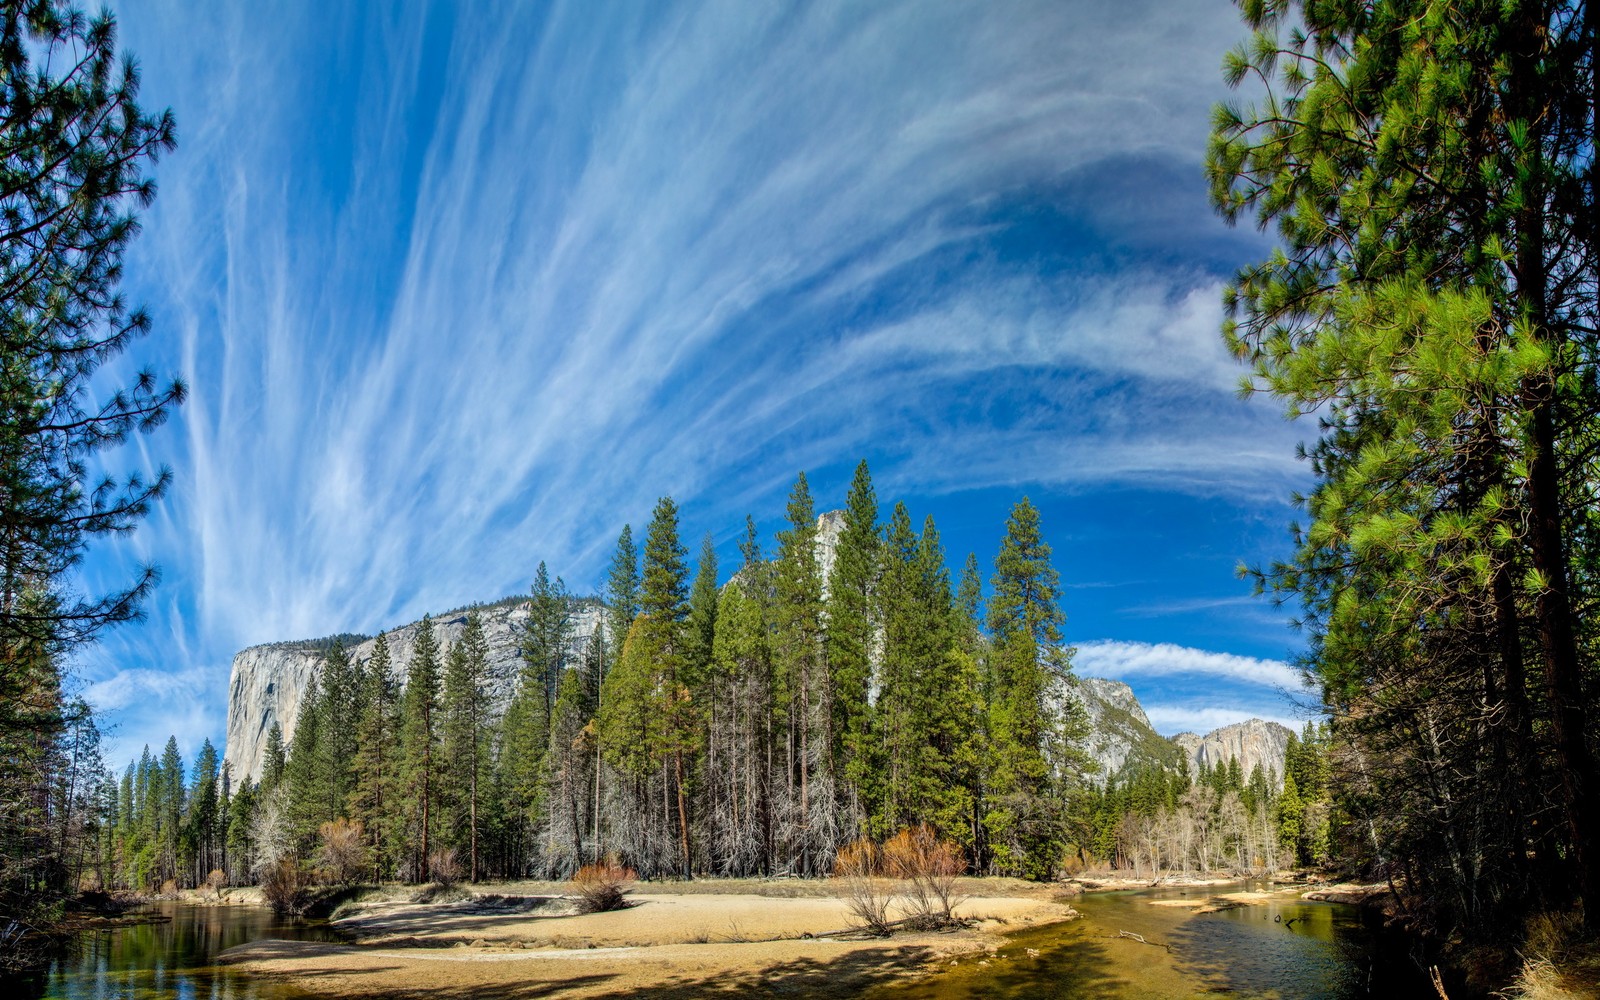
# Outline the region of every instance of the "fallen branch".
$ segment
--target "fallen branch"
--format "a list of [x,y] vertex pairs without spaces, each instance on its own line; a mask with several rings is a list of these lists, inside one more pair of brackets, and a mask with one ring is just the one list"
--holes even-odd
[[1157,947],[1161,947],[1170,953],[1170,945],[1163,943],[1150,941],[1141,935],[1133,932],[1123,930],[1118,932],[1117,937],[1129,939],[1145,944]]

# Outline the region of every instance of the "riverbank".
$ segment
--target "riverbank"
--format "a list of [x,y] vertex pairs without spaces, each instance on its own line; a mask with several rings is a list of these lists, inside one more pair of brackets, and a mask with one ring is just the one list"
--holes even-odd
[[221,960],[234,967],[319,996],[485,996],[598,997],[649,989],[652,996],[700,996],[714,983],[719,990],[748,986],[818,997],[854,996],[869,986],[976,953],[997,950],[1006,932],[1070,920],[1075,914],[1058,887],[1006,879],[962,879],[956,889],[964,899],[954,912],[968,924],[950,931],[901,933],[885,940],[855,933],[843,884],[832,880],[763,882],[755,880],[643,884],[629,894],[630,908],[607,913],[579,914],[559,883],[516,883],[474,886],[472,893],[444,893],[432,902],[414,902],[414,894],[380,889],[341,906],[332,924],[351,944],[271,940],[254,942],[225,952]]

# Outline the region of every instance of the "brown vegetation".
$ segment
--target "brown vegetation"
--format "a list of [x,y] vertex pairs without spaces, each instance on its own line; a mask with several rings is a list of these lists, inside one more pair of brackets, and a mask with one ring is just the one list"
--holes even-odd
[[345,885],[353,881],[367,863],[367,850],[364,824],[359,820],[352,821],[341,817],[333,821],[320,824],[321,847],[319,853],[320,866],[326,879],[335,884]]
[[638,876],[632,869],[619,864],[615,856],[608,854],[601,862],[580,867],[570,883],[579,899],[580,910],[587,913],[612,911],[622,909],[629,905],[624,895]]

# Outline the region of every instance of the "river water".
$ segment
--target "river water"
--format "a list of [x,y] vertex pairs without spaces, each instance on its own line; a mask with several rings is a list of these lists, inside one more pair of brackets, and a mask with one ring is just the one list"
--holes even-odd
[[336,940],[336,935],[321,922],[279,920],[267,908],[248,906],[205,906],[176,902],[153,903],[149,910],[169,919],[84,932],[45,973],[16,984],[0,981],[0,995],[9,1000],[209,1000],[299,1000],[304,994],[264,982],[216,963],[216,956],[227,949],[252,941],[269,938]]
[[[1017,933],[994,956],[967,958],[924,979],[880,986],[867,995],[878,1000],[956,1000],[969,997],[1024,998],[1186,998],[1218,995],[1343,1000],[1435,996],[1426,979],[1394,942],[1366,926],[1356,908],[1288,898],[1206,914],[1152,903],[1207,898],[1225,888],[1098,893],[1073,901],[1083,919]],[[167,903],[153,907],[169,920],[89,932],[44,974],[19,984],[0,981],[0,995],[9,1000],[298,1000],[304,995],[216,964],[216,956],[230,947],[265,938],[337,939],[332,931],[319,922],[284,922],[263,908]],[[1145,943],[1120,935],[1139,934]]]
[[[868,995],[881,1000],[952,1000],[969,997],[1018,998],[1148,998],[1154,1000],[1216,996],[1328,1000],[1436,998],[1432,985],[1406,952],[1405,942],[1366,923],[1359,908],[1282,896],[1266,902],[1201,914],[1186,906],[1158,905],[1209,900],[1219,892],[1270,887],[1233,885],[1088,894],[1072,901],[1082,918],[1018,933],[995,955],[964,960],[922,980],[885,986]],[[1144,942],[1122,935],[1138,934]]]

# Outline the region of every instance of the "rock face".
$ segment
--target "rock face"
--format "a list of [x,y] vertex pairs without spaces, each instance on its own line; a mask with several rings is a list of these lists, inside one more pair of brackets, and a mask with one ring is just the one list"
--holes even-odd
[[1203,737],[1192,733],[1180,733],[1170,739],[1189,757],[1191,771],[1197,773],[1202,765],[1213,769],[1237,758],[1246,781],[1257,765],[1268,775],[1274,787],[1282,784],[1287,744],[1292,731],[1281,724],[1254,719],[1213,730]]
[[[235,655],[231,669],[225,758],[234,780],[258,780],[269,732],[274,722],[280,726],[286,746],[291,741],[303,695],[323,663],[323,652],[311,643],[277,643],[248,648]],[[498,708],[509,702],[522,663],[519,649],[528,616],[527,602],[487,606],[479,609],[488,648],[489,694]],[[391,673],[402,685],[420,626],[419,621],[387,632]],[[577,657],[603,620],[598,604],[579,603],[574,612],[568,655]],[[459,639],[467,618],[465,609],[432,620],[442,659]],[[363,666],[371,659],[376,637],[348,648],[352,662]]]
[[1088,750],[1097,765],[1097,772],[1090,779],[1101,785],[1127,768],[1157,765],[1176,768],[1182,754],[1178,747],[1155,732],[1131,688],[1123,682],[1091,677],[1078,677],[1076,687],[1077,698],[1089,717],[1090,731]]

